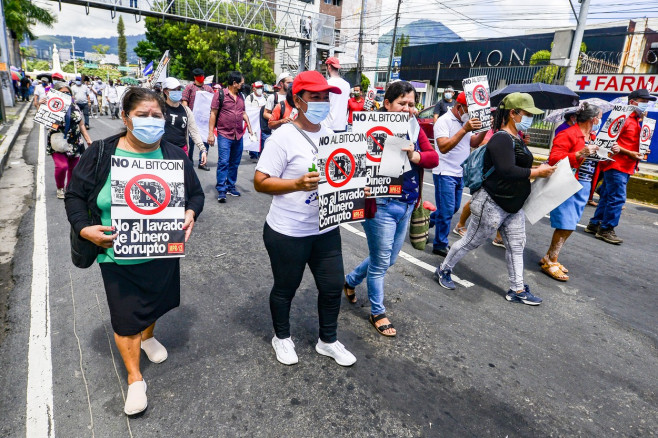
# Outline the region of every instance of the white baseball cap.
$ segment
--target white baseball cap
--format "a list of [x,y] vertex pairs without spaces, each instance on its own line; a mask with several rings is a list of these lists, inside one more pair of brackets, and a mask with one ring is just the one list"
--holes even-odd
[[253,84],[254,88],[262,88],[264,85],[262,81],[257,81]]
[[173,77],[167,77],[162,83],[162,88],[164,89],[168,89],[172,90],[177,88],[181,86],[181,84],[179,80]]
[[278,76],[276,82],[277,84],[283,80],[289,77],[293,77],[292,76],[290,72],[286,72],[284,71]]

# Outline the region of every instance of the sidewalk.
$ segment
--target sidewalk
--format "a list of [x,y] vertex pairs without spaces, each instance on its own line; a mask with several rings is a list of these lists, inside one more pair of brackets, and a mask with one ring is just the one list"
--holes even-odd
[[12,148],[17,136],[29,110],[32,105],[31,102],[17,102],[14,107],[5,107],[7,123],[0,125],[0,178],[2,175]]

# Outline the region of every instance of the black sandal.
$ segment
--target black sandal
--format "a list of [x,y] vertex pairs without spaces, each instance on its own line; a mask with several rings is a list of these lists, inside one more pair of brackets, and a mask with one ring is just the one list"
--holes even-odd
[[351,304],[355,304],[357,301],[356,295],[355,293],[355,289],[351,287],[345,282],[343,287],[344,293],[346,297]]
[[387,334],[383,331],[394,328],[393,324],[391,323],[378,326],[374,323],[383,319],[387,318],[386,313],[375,316],[371,314],[369,318],[370,322],[381,335],[388,337],[395,337],[397,333],[393,334]]

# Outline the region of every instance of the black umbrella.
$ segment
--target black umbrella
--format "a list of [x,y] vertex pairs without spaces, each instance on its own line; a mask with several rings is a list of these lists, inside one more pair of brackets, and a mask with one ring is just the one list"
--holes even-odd
[[516,92],[527,93],[532,96],[536,107],[545,110],[552,110],[575,106],[579,104],[579,96],[567,87],[560,85],[550,85],[542,83],[531,83],[529,84],[515,84],[509,85],[502,89],[493,92],[490,96],[491,106],[498,106],[502,99],[509,94]]

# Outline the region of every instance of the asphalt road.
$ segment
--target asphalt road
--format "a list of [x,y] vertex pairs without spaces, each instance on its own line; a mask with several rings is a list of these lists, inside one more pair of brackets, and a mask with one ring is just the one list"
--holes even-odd
[[[545,302],[537,308],[505,302],[507,279],[503,250],[488,244],[469,254],[453,272],[472,286],[450,291],[438,287],[427,267],[443,260],[431,254],[431,245],[422,253],[406,243],[403,249],[416,263],[400,258],[386,278],[386,311],[398,330],[398,338],[383,338],[366,322],[369,311],[365,287],[357,288],[357,306],[343,300],[339,323],[339,338],[359,359],[352,368],[343,368],[313,351],[317,336],[316,288],[308,272],[300,288],[291,313],[292,333],[301,362],[289,368],[276,362],[270,343],[273,333],[267,300],[272,278],[261,230],[271,198],[255,192],[251,182],[255,165],[244,155],[238,182],[242,197],[217,204],[213,172],[198,171],[207,196],[205,210],[198,221],[182,265],[182,304],[159,320],[155,336],[169,349],[169,357],[163,364],[151,364],[142,354],[142,370],[148,385],[149,407],[144,416],[128,420],[122,412],[126,373],[114,343],[98,265],[82,271],[70,263],[67,223],[62,201],[55,198],[52,160],[46,157],[45,178],[50,339],[52,355],[52,393],[47,385],[36,389],[37,397],[52,398],[52,412],[48,412],[47,429],[62,437],[300,437],[343,436],[436,437],[651,436],[658,435],[658,313],[656,280],[658,229],[658,208],[628,204],[617,231],[626,243],[613,247],[578,230],[563,249],[561,262],[570,268],[572,280],[561,284],[540,273],[536,262],[546,250],[552,231],[547,219],[527,228],[526,281]],[[44,262],[31,259],[45,244],[35,240],[34,207],[23,216],[13,267],[15,285],[9,297],[8,333],[0,348],[0,437],[26,436],[27,376],[49,365],[28,360],[30,317],[44,309],[31,309],[30,296],[36,293],[32,276]],[[365,238],[342,229],[345,271],[357,265],[368,254]],[[92,121],[92,139],[115,133],[120,124],[106,118]],[[26,141],[25,160],[37,163],[38,132],[34,128]],[[433,199],[433,186],[424,185],[424,197]],[[214,172],[217,154],[213,148],[209,159]],[[582,223],[594,213],[587,207]]]

